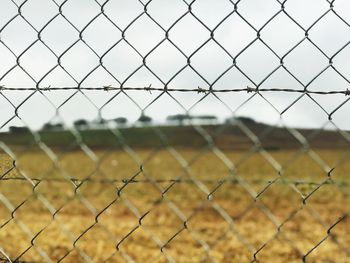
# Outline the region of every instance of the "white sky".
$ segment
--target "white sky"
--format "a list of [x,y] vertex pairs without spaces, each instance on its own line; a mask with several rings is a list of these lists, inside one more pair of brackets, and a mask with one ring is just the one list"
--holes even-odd
[[[230,0],[198,0],[192,2],[192,12],[206,27],[196,20],[191,14],[187,14],[172,26],[189,8],[185,1],[175,0],[153,0],[147,4],[147,14],[143,14],[145,1],[127,0],[68,0],[62,6],[62,16],[58,12],[62,0],[28,0],[21,8],[21,14],[28,22],[18,15],[18,7],[23,1],[0,0],[0,85],[19,88],[80,86],[85,87],[119,86],[121,82],[126,87],[142,87],[149,86],[162,88],[166,82],[168,87],[186,89],[206,88],[215,82],[213,89],[236,89],[249,87],[301,89],[329,64],[328,58],[307,40],[289,53],[290,49],[305,37],[305,30],[330,8],[328,0],[286,0],[285,10],[300,26],[296,25],[283,11],[263,28],[264,24],[282,8],[278,0],[242,0],[237,5],[237,10],[244,20],[236,12],[218,26],[216,25],[235,9]],[[333,65],[345,78],[330,68],[309,84],[308,89],[313,91],[350,90],[350,45],[337,53],[350,39],[350,2],[346,0],[335,0],[333,11],[329,12],[309,30],[309,38],[329,57],[334,56]],[[37,129],[55,116],[56,108],[72,95],[75,91],[45,91],[46,98],[39,93],[33,95],[17,110],[22,120],[32,128]],[[79,92],[60,108],[59,115],[68,126],[78,118],[93,120],[99,115],[92,102],[99,108],[115,95],[117,91],[86,91],[85,96]],[[327,116],[315,102],[306,95],[282,116],[286,124],[299,127],[321,127],[327,120]],[[102,116],[107,119],[123,116],[134,122],[140,115],[140,110],[125,94],[119,94],[101,110]],[[279,119],[279,114],[261,97],[255,96],[238,110],[237,114],[252,117],[257,120],[273,124]],[[170,114],[184,113],[183,109],[168,94],[164,94],[144,112],[158,121],[162,121]],[[14,115],[14,108],[6,101],[5,97],[17,106],[33,92],[27,91],[1,91],[0,100],[0,127]],[[212,94],[191,109],[190,114],[213,114],[222,119],[231,115],[230,111]],[[281,92],[262,92],[263,96],[281,112],[301,94]],[[343,95],[311,95],[326,111],[331,112],[348,98]],[[218,93],[217,96],[233,110],[254,94],[241,93]],[[131,91],[127,93],[141,108],[145,108],[161,92]],[[350,123],[346,115],[350,110],[350,101],[333,115],[333,122],[342,129],[350,129]],[[188,109],[205,94],[173,92],[172,96]],[[281,68],[262,82],[281,62],[259,39],[241,54],[242,50],[258,36],[254,28],[260,31],[260,37],[277,55],[284,58],[284,65],[302,84]],[[212,40],[197,52],[192,53],[210,38],[210,30],[214,30],[214,38],[229,54]],[[146,58],[146,65],[156,74],[158,79],[144,66],[132,74],[142,63],[142,57],[152,51]],[[173,78],[178,71],[187,65],[186,56],[191,56],[190,64],[202,77],[189,67]],[[167,40],[155,48],[165,37],[164,29],[169,30],[169,38],[183,53],[178,50]],[[221,76],[233,63],[232,57],[236,57],[236,64],[251,80],[234,67]],[[3,127],[22,124],[17,118]],[[128,26],[138,15],[142,15],[132,25]],[[122,40],[121,30],[125,30],[125,40]],[[83,41],[78,39],[81,30]],[[148,13],[160,26],[150,19]],[[61,68],[56,57],[60,57]],[[103,68],[98,57],[102,57]],[[105,16],[101,14],[101,5]],[[36,30],[40,33],[40,42]]]

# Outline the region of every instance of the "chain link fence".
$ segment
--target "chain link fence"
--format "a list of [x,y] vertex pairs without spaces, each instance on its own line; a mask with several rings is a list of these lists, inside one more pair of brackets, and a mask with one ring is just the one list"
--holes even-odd
[[350,127],[348,118],[350,93],[350,6],[347,1],[333,0],[295,1],[289,0],[194,1],[36,0],[1,0],[0,8],[0,262],[319,262],[348,262],[350,258],[350,180]]

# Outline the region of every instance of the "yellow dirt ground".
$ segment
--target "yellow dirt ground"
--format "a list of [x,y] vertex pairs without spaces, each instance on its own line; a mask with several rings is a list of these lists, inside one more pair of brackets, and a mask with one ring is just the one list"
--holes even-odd
[[[13,260],[22,255],[19,260],[26,262],[45,262],[49,260],[67,262],[133,262],[217,262],[251,262],[255,257],[257,262],[300,262],[305,255],[307,262],[350,262],[350,216],[346,217],[350,210],[350,166],[349,153],[338,150],[319,150],[310,155],[293,151],[270,151],[272,159],[259,153],[250,154],[230,151],[224,153],[191,149],[177,149],[179,156],[168,150],[136,150],[135,155],[130,155],[124,151],[109,151],[97,150],[92,154],[82,151],[66,152],[58,151],[54,154],[58,158],[56,164],[43,152],[36,149],[21,151],[16,152],[16,167],[0,179],[0,249]],[[6,153],[0,153],[0,176],[13,167],[13,161]],[[63,177],[75,178],[74,184]],[[23,180],[23,175],[34,180]],[[335,168],[331,173],[327,174],[331,168]]]

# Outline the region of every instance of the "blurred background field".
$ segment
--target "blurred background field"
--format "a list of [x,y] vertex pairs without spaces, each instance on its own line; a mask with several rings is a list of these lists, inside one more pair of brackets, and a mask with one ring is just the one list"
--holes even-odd
[[0,262],[30,263],[53,262],[171,262],[251,262],[296,262],[327,263],[350,262],[350,121],[350,1],[344,0],[250,0],[194,1],[138,0],[117,1],[101,0],[0,0]]
[[[23,134],[16,137],[8,133],[0,135],[12,141],[11,152],[2,151],[0,155],[0,248],[14,259],[24,262],[41,262],[45,261],[80,262],[88,261],[97,262],[164,262],[173,260],[179,262],[249,262],[255,259],[260,262],[298,262],[306,255],[309,262],[348,262],[350,255],[350,220],[347,216],[350,209],[350,164],[348,147],[340,135],[332,131],[325,131],[309,139],[312,149],[292,140],[293,136],[284,129],[275,128],[262,139],[262,147],[257,147],[242,133],[228,131],[211,145],[194,127],[145,127],[121,130],[122,134],[116,135],[107,130],[102,130],[89,137],[89,131],[81,131],[82,140],[78,144],[70,143],[68,137],[75,138],[69,131],[41,134],[42,140],[50,149],[37,142],[20,145]],[[250,129],[260,134],[272,127],[251,123]],[[203,125],[204,130],[213,137],[220,127]],[[159,139],[158,129],[168,135],[169,145]],[[62,135],[68,143],[57,146],[54,139]],[[315,130],[303,130],[305,136],[314,134]],[[314,247],[325,238],[327,239],[313,251]],[[286,139],[276,140],[276,136]],[[136,137],[145,139],[136,141]]]

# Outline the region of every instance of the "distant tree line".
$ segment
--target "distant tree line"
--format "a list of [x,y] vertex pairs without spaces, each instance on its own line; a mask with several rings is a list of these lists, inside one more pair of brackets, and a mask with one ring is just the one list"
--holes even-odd
[[29,128],[25,127],[21,127],[11,126],[9,128],[10,133],[16,134],[14,133],[28,133],[30,132]]
[[43,125],[42,130],[45,131],[59,131],[64,130],[63,124],[59,123],[54,124],[50,123],[47,123]]
[[171,115],[167,117],[167,121],[176,123],[179,125],[184,125],[186,121],[197,120],[209,122],[215,122],[217,121],[217,117],[213,115],[202,115],[194,116],[186,114],[177,114],[175,115]]
[[137,121],[140,123],[145,124],[150,124],[152,122],[152,118],[146,115],[142,114],[138,119]]
[[[168,123],[173,123],[180,126],[184,125],[187,123],[191,123],[191,121],[196,121],[203,122],[207,124],[215,124],[218,122],[218,118],[213,115],[200,115],[178,114],[173,115],[169,115],[166,119]],[[114,123],[118,127],[123,128],[127,126],[128,120],[126,117],[118,117],[110,120],[100,119],[94,122],[90,122],[84,119],[80,119],[76,120],[73,124],[75,128],[79,130],[88,129],[94,128],[93,125],[105,125],[108,123]],[[63,124],[59,123],[53,123],[49,122],[44,124],[41,130],[44,131],[63,131],[65,128]],[[239,116],[241,117],[231,117],[226,119],[224,123],[234,123],[238,121],[244,122],[246,124],[255,124],[256,122],[253,118],[247,117]],[[150,124],[153,120],[151,117],[143,114],[136,121],[141,125],[146,126]],[[12,133],[22,133],[29,132],[29,129],[26,127],[20,127],[10,126],[8,130]]]

